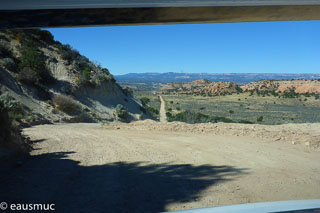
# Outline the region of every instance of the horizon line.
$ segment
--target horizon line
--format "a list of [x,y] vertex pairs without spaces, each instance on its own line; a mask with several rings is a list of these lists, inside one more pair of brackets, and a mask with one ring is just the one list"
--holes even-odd
[[170,73],[179,74],[281,74],[298,75],[303,75],[307,74],[320,75],[320,73],[231,73],[233,72],[227,73],[211,73],[206,72],[202,73],[196,73],[178,72],[142,72],[140,73],[134,72],[130,73],[118,74],[112,74],[115,76],[131,74],[166,74]]

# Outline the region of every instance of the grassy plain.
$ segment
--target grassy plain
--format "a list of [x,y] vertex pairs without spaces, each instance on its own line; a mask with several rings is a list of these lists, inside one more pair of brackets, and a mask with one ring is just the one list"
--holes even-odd
[[[268,124],[272,125],[276,124],[299,123],[311,123],[320,122],[320,99],[316,99],[314,96],[308,97],[301,95],[297,98],[285,98],[277,96],[275,97],[271,95],[259,96],[254,93],[251,97],[249,92],[222,96],[206,97],[200,96],[175,94],[169,95],[162,95],[166,103],[166,110],[172,114],[176,114],[187,110],[196,113],[201,113],[209,116],[224,117],[230,119],[234,122],[238,122],[242,120],[249,121],[253,123]],[[135,91],[133,96],[139,100],[143,97],[146,97],[150,99],[149,105],[154,108],[160,110],[160,101],[158,95],[149,91]],[[262,116],[263,117],[262,121],[257,121],[257,119]]]
[[[199,112],[206,115],[224,117],[231,119],[235,122],[243,120],[249,121],[254,123],[269,124],[301,123],[307,123],[320,122],[320,100],[315,99],[315,97],[306,97],[302,95],[298,98],[286,98],[270,96],[265,96],[265,97],[254,95],[250,97],[250,93],[239,93],[241,94],[236,94],[221,96],[207,97],[188,95],[164,95],[163,97],[166,102],[166,106],[167,110],[174,114],[187,110],[197,113]],[[263,117],[262,121],[257,121],[257,119],[262,116]]]

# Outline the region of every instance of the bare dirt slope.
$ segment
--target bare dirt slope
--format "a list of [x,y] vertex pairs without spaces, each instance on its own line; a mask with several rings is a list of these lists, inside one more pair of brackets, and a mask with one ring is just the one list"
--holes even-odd
[[[0,201],[17,202],[55,203],[58,212],[154,212],[253,202],[320,198],[320,153],[318,148],[312,148],[302,144],[293,144],[267,137],[261,138],[258,125],[249,125],[248,128],[254,127],[248,136],[237,135],[234,125],[225,131],[226,124],[207,124],[217,126],[215,131],[202,131],[203,127],[195,125],[193,131],[176,123],[171,124],[147,121],[127,124],[101,126],[97,124],[73,124],[43,125],[25,129],[24,133],[34,141],[34,150],[30,159],[23,163],[21,167],[8,171],[2,168],[0,181]],[[319,124],[303,124],[298,127],[297,140],[302,133],[307,137],[316,137]],[[276,128],[286,130],[295,128],[283,125]]]
[[[22,107],[21,111],[22,121],[28,125],[32,125],[42,123],[65,122],[99,122],[117,120],[116,108],[119,103],[126,108],[129,113],[128,120],[135,120],[148,117],[144,112],[143,108],[139,102],[133,98],[130,92],[121,88],[116,82],[114,78],[107,68],[103,68],[99,63],[93,62],[68,45],[63,45],[59,42],[54,40],[52,35],[48,31],[36,30],[8,30],[6,31],[0,31],[0,95],[5,95],[10,99],[16,100]],[[73,101],[79,110],[74,109],[70,111],[62,110],[67,101],[57,103],[55,98],[65,94],[68,100]],[[38,56],[37,60],[32,61],[33,56],[28,58],[28,52]],[[37,64],[42,68],[35,69],[33,64]],[[47,76],[46,78],[39,78],[40,74]],[[22,68],[23,63],[25,67]]]

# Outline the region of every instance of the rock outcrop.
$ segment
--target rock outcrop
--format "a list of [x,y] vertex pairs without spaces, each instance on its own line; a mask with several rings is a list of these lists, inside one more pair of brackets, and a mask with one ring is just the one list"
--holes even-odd
[[180,83],[168,83],[160,89],[163,94],[190,94],[211,96],[229,94],[241,92],[248,92],[253,91],[282,93],[287,92],[293,91],[298,94],[304,94],[309,93],[320,94],[320,80],[264,80],[253,82],[240,86],[233,82],[223,82],[219,81],[215,83],[205,79],[190,82]]
[[196,80],[191,82],[181,83],[169,83],[165,85],[165,86],[161,88],[161,92],[164,94],[174,93],[183,94],[194,94],[210,96],[215,95],[220,95],[228,93],[229,94],[238,92],[241,88],[236,84],[232,82],[212,82],[208,80],[204,79],[200,79],[202,80]]
[[263,81],[252,82],[248,84],[241,86],[240,86],[244,92],[245,91],[259,90],[260,91],[275,91],[276,93],[283,92],[287,92],[291,90],[294,90],[294,92],[299,94],[312,93],[320,93],[320,81],[318,80],[285,80],[281,81],[271,80],[261,80]]
[[161,88],[161,92],[165,93],[176,92],[192,92],[202,88],[206,86],[211,83],[211,81],[204,79],[199,79],[201,80],[196,80],[191,82],[175,83],[169,83],[164,86]]

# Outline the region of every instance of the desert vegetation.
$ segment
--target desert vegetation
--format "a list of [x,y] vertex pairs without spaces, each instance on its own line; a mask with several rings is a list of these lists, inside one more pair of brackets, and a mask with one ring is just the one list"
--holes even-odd
[[157,109],[155,108],[150,105],[151,104],[151,100],[153,100],[147,97],[143,97],[139,99],[141,100],[140,101],[143,107],[145,108],[146,112],[154,118],[158,118],[159,116],[159,109]]
[[[189,93],[183,94],[174,92],[171,94],[162,95],[166,103],[167,121],[180,121],[190,123],[224,122],[228,123],[259,124],[265,124],[270,125],[292,123],[312,123],[320,121],[320,108],[319,93],[299,93],[295,91],[296,87],[281,92],[274,89],[270,90],[261,90],[257,89],[251,90],[237,90],[233,93],[221,93],[213,95],[201,95],[197,93]],[[134,96],[140,98],[148,98],[148,104],[160,110],[160,103],[158,99],[158,94],[153,92],[151,88],[134,89]],[[182,84],[177,82],[176,86]],[[317,82],[314,80],[311,82]]]
[[34,44],[29,44],[29,46],[23,47],[22,52],[21,58],[21,62],[19,64],[20,71],[19,72],[18,78],[21,82],[32,85],[36,85],[40,83],[45,84],[49,84],[54,82],[54,78],[52,77],[50,72],[47,69],[44,57],[33,45]]
[[68,114],[75,114],[81,110],[79,104],[74,101],[72,97],[64,95],[57,95],[52,99],[52,103],[54,107],[58,110],[59,110]]
[[124,122],[128,121],[129,117],[128,110],[127,108],[120,104],[119,103],[116,107],[116,115],[119,120]]
[[[297,97],[285,97],[269,95],[259,95],[255,93],[245,92],[243,93],[229,95],[210,97],[183,95],[167,95],[163,96],[166,102],[168,121],[181,121],[189,123],[223,122],[228,122],[250,124],[250,123],[269,124],[274,124],[320,122],[320,103],[316,95],[307,95],[301,94]],[[304,97],[301,101],[299,97]]]
[[156,119],[160,118],[159,117],[160,105],[161,105],[159,97],[154,93],[149,90],[150,89],[144,90],[132,90],[131,88],[131,92],[134,97],[138,100],[139,100],[143,107],[143,110],[147,113],[152,117]]
[[185,111],[174,114],[169,111],[170,112],[166,112],[166,114],[168,122],[179,121],[188,123],[192,124],[197,123],[207,123],[209,122],[214,123],[219,122],[230,123],[234,122],[230,119],[225,117],[220,117],[207,115],[199,112],[194,112],[189,110],[185,110]]
[[21,119],[24,115],[23,114],[22,107],[20,103],[7,95],[7,94],[0,95],[0,148],[8,148],[16,150],[16,153],[25,153],[29,151],[30,147],[25,138],[21,134],[19,127],[19,123]]

